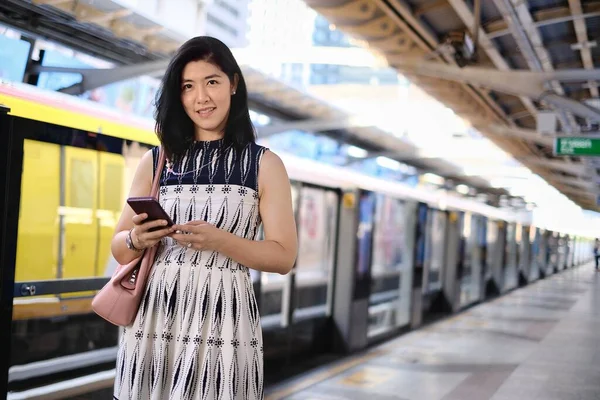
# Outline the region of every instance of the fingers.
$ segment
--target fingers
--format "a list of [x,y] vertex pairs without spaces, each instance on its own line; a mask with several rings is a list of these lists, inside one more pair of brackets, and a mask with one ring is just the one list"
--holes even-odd
[[193,236],[192,236],[185,234],[179,233],[181,234],[175,233],[174,233],[170,235],[170,237],[179,243],[183,243],[186,244],[193,241]]
[[146,213],[142,213],[142,214],[135,215],[132,219],[132,220],[135,225],[140,225],[148,216]]
[[149,232],[144,233],[144,239],[147,240],[157,240],[169,235],[174,231],[172,227],[171,228],[167,227],[167,228],[157,230]]
[[154,220],[156,221],[152,221],[144,223],[140,225],[140,228],[145,231],[148,231],[155,228],[163,227],[167,225],[167,221],[165,220]]
[[208,224],[208,222],[201,220],[194,220],[196,221],[191,221],[187,222],[184,226],[186,225],[189,226],[193,226],[204,225]]
[[206,222],[202,221],[191,221],[183,225],[174,225],[175,231],[185,232],[190,233],[196,233],[200,232],[203,226],[211,225]]

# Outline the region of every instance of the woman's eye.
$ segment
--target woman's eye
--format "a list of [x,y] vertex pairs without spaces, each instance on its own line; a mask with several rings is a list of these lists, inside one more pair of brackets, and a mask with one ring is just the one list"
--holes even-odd
[[186,84],[183,86],[183,90],[187,90],[191,89],[192,85],[190,84]]
[[209,82],[208,80],[209,85],[218,84],[218,81],[214,80],[210,80]]

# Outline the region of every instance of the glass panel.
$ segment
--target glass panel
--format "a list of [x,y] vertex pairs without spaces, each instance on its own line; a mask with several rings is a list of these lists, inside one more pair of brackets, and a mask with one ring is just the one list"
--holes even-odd
[[499,252],[498,251],[498,243],[499,239],[498,237],[499,229],[498,225],[496,221],[490,219],[487,222],[487,243],[486,266],[485,278],[484,281],[486,282],[493,278],[499,261],[497,256]]
[[487,217],[478,216],[477,221],[478,219],[477,240],[477,244],[479,251],[479,260],[481,268],[479,275],[480,285],[480,299],[484,291],[484,277],[486,276],[488,268],[487,259],[487,254],[489,250],[487,240],[487,231],[488,226]]
[[326,261],[328,265],[329,272],[327,311],[328,316],[332,314],[333,298],[332,300],[333,295],[334,277],[333,271],[335,266],[335,259],[337,247],[338,212],[340,201],[338,193],[331,191],[327,191],[326,194],[327,220],[327,233],[326,237],[327,243],[327,257]]
[[[49,279],[55,279],[57,274],[59,231],[59,222],[58,213],[60,201],[60,146],[29,140],[25,140],[22,177],[15,279],[17,281]],[[19,309],[14,309],[18,316]]]
[[335,236],[332,231],[337,211],[337,196],[328,198],[326,190],[309,187],[302,187],[300,197],[299,222],[298,226],[299,248],[296,266],[295,295],[295,302],[294,319],[328,314],[327,308],[331,274],[333,269],[333,252],[335,240]]
[[460,304],[464,305],[472,303],[480,298],[481,278],[481,268],[480,249],[478,245],[478,216],[474,216],[470,213],[465,213],[463,217],[462,234],[464,245],[463,270],[461,281],[461,289]]
[[[65,203],[62,209],[63,232],[64,242],[61,251],[62,257],[62,268],[58,270],[61,278],[71,278],[90,277],[95,275],[96,256],[98,236],[98,223],[95,217],[98,180],[97,168],[98,156],[96,151],[70,147],[66,147],[64,151],[65,157]],[[79,295],[74,293],[65,296],[69,297]]]
[[[117,205],[123,199],[118,189],[122,186],[123,169],[108,168],[104,172],[98,169],[98,161],[103,155],[96,151],[27,140],[24,145],[24,158],[22,178],[16,273],[16,288],[27,282],[72,277],[94,277],[96,266],[105,263],[110,250],[108,235],[112,235]],[[47,375],[49,370],[59,372],[63,369],[73,370],[73,364],[66,364],[58,358],[67,355],[80,357],[81,368],[100,362],[114,362],[114,353],[97,350],[117,346],[118,328],[97,316],[91,309],[92,291],[76,293],[18,297],[14,298],[11,366],[9,377],[11,389],[18,386],[24,375],[37,376]],[[110,175],[117,187],[110,187],[110,181],[104,180],[101,186],[107,187],[110,194],[98,189],[98,178]],[[113,167],[124,164],[122,155],[106,155]],[[17,120],[14,128],[21,129]],[[31,364],[43,360],[45,364]],[[103,209],[97,210],[98,203]]]
[[98,253],[96,269],[94,275],[99,276],[110,276],[117,265],[116,260],[112,257],[111,248],[111,243],[115,228],[121,213],[125,199],[125,194],[130,189],[124,190],[124,175],[125,163],[123,157],[119,155],[107,153],[99,153],[100,172],[99,181],[99,206],[96,214],[99,227]]
[[355,264],[356,279],[354,285],[354,299],[366,299],[370,290],[367,284],[370,276],[370,269],[372,257],[373,233],[373,228],[375,208],[375,195],[370,192],[361,192],[359,203],[358,227],[356,235],[356,266]]
[[447,222],[447,216],[445,212],[438,210],[431,210],[428,217],[428,223],[427,248],[426,252],[430,254],[430,260],[429,267],[425,272],[425,281],[423,286],[425,292],[430,292],[442,289],[442,279],[443,267],[445,260],[445,244],[444,240]]
[[373,254],[371,272],[372,277],[371,290],[369,301],[369,335],[373,335],[407,323],[405,314],[399,321],[400,303],[409,301],[409,297],[401,298],[402,271],[405,260],[405,207],[401,201],[378,194],[376,201],[375,228],[373,242]]
[[516,251],[516,227],[514,223],[508,223],[506,226],[506,239],[504,249],[505,253],[504,260],[504,275],[503,279],[504,285],[503,285],[505,290],[516,287],[517,283]]

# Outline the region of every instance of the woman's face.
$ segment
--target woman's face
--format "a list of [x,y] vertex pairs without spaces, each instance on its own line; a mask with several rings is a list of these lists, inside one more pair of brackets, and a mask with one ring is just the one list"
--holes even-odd
[[220,135],[225,128],[230,108],[232,94],[238,82],[231,82],[225,73],[216,66],[205,61],[192,61],[185,66],[182,73],[181,88],[181,100],[186,113],[195,124],[197,133],[204,133]]

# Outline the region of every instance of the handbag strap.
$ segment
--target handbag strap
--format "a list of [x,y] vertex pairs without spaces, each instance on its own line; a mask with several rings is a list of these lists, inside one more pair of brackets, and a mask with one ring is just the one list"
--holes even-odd
[[156,170],[154,174],[153,182],[150,195],[158,200],[158,190],[160,179],[165,162],[166,158],[165,153],[160,146],[158,150],[159,152],[159,159],[158,164]]

